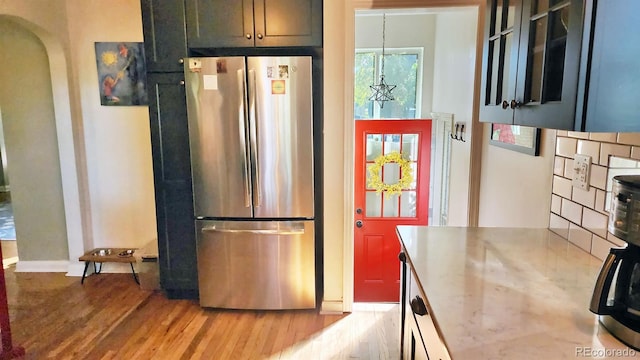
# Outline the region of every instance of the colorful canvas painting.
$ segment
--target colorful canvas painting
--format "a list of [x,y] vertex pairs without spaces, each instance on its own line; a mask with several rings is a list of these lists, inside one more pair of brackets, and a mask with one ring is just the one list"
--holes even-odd
[[148,105],[148,96],[146,86],[146,67],[145,63],[143,43],[139,42],[96,42],[95,46],[99,85],[101,104],[108,106],[117,106]]

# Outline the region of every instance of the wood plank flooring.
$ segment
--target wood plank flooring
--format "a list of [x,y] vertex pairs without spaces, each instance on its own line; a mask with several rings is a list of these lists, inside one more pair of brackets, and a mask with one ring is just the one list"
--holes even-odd
[[141,290],[129,274],[101,274],[88,277],[82,286],[78,277],[66,277],[61,273],[15,273],[11,265],[5,272],[12,330],[14,344],[26,348],[26,359],[261,359],[397,359],[399,355],[399,304],[355,304],[353,313],[336,315],[320,315],[317,310],[287,311],[245,311],[202,309],[195,300],[169,300],[159,291]]

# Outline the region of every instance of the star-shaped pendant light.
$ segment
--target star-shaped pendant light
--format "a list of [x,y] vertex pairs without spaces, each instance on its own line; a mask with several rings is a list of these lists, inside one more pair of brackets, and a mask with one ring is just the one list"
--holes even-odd
[[385,44],[385,36],[386,14],[383,14],[383,20],[382,43],[382,54],[381,67],[380,82],[376,85],[371,85],[372,94],[369,98],[369,100],[373,100],[378,102],[381,109],[384,107],[384,101],[393,101],[394,99],[392,92],[396,87],[398,85],[389,85],[385,82],[384,78]]

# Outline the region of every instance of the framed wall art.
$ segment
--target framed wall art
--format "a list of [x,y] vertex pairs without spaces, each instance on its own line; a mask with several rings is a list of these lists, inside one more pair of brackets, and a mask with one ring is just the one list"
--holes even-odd
[[146,67],[144,55],[143,42],[95,42],[95,48],[101,105],[110,106],[123,106],[148,105],[148,98],[146,86]]
[[540,128],[506,124],[498,124],[492,123],[491,125],[490,144],[534,156],[538,156],[540,148],[540,136],[541,132]]

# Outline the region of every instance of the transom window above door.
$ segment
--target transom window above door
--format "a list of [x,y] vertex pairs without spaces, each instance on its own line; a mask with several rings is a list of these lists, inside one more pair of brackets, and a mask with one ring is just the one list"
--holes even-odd
[[356,50],[355,59],[354,80],[354,119],[405,119],[420,118],[420,102],[416,100],[421,98],[422,60],[423,52],[422,48],[411,48],[409,49],[385,49],[384,64],[385,83],[396,86],[392,93],[394,100],[385,102],[381,109],[379,103],[369,99],[372,93],[371,85],[379,84],[382,59],[382,49],[362,49]]

